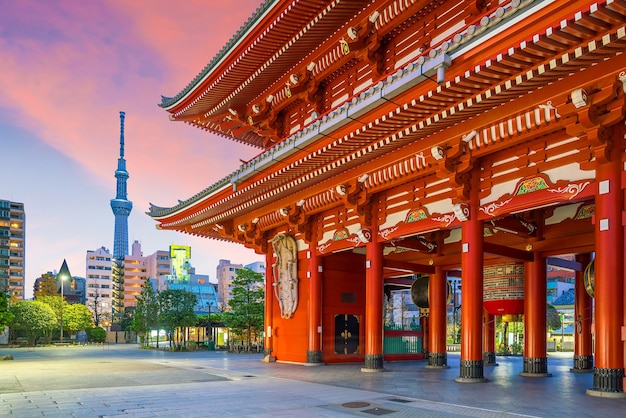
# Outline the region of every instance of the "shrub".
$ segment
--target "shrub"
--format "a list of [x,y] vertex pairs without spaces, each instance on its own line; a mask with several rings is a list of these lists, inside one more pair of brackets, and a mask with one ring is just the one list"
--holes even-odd
[[104,328],[100,327],[96,327],[89,330],[89,338],[91,342],[95,342],[100,343],[104,342],[106,339],[106,331]]

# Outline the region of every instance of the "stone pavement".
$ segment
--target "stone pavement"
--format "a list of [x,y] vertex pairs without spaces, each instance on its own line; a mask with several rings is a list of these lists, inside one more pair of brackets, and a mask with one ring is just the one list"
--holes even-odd
[[454,381],[459,369],[459,354],[449,353],[450,368],[441,370],[425,369],[425,361],[385,363],[385,373],[362,373],[360,363],[312,367],[283,363],[263,363],[259,354],[232,354],[217,352],[174,353],[140,349],[135,345],[107,345],[34,348],[0,348],[0,355],[11,354],[16,359],[0,362],[0,416],[34,417],[39,416],[72,417],[289,417],[361,417],[384,416],[391,418],[416,417],[626,417],[626,400],[586,396],[584,391],[592,387],[592,373],[571,373],[572,356],[549,356],[548,371],[554,376],[545,378],[525,378],[519,376],[522,366],[522,357],[497,357],[498,367],[485,367],[486,383],[458,383]]

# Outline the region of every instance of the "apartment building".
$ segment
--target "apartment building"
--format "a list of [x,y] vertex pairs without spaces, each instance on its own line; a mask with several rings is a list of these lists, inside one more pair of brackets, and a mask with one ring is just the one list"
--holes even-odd
[[0,200],[0,290],[6,292],[12,300],[24,300],[25,271],[25,213],[23,203],[14,202],[6,200]]
[[112,255],[108,249],[103,246],[96,250],[88,250],[86,253],[86,290],[87,305],[92,312],[110,316],[112,313]]

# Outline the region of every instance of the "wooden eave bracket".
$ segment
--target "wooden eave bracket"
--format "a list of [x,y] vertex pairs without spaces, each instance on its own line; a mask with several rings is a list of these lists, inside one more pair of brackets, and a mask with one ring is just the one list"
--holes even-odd
[[337,190],[342,197],[343,202],[346,208],[353,208],[357,215],[362,226],[367,227],[371,227],[371,205],[370,200],[371,196],[365,188],[364,183],[367,179],[367,175],[358,179],[352,180],[349,184],[337,186]]
[[267,234],[257,227],[256,223],[252,222],[249,223],[239,224],[234,232],[234,237],[236,241],[242,243],[247,248],[253,249],[258,253],[264,253],[267,249]]
[[[625,106],[626,75],[620,76],[613,82],[602,86],[594,85],[582,87],[571,91],[567,105],[563,106],[561,113],[565,116],[574,116],[566,127],[566,132],[573,136],[587,136],[594,155],[601,164],[610,161],[612,142],[610,138],[611,132],[610,127],[624,120]],[[618,100],[621,94],[623,100]]]

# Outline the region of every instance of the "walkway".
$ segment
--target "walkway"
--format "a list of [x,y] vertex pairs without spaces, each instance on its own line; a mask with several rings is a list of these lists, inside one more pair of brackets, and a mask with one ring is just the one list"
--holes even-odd
[[425,370],[425,362],[385,363],[386,373],[361,373],[361,364],[333,365],[314,367],[281,363],[264,364],[258,354],[229,354],[222,352],[173,353],[139,349],[134,345],[112,345],[107,347],[86,346],[0,349],[0,355],[12,354],[16,360],[0,362],[0,416],[23,417],[47,416],[64,417],[179,417],[361,417],[384,416],[391,418],[412,417],[626,417],[626,400],[585,396],[585,390],[592,386],[592,374],[571,373],[572,356],[550,356],[548,368],[553,378],[524,378],[517,375],[522,369],[522,357],[497,357],[498,366],[484,368],[488,383],[462,384],[454,381],[459,369],[459,354],[449,353],[450,370]]

